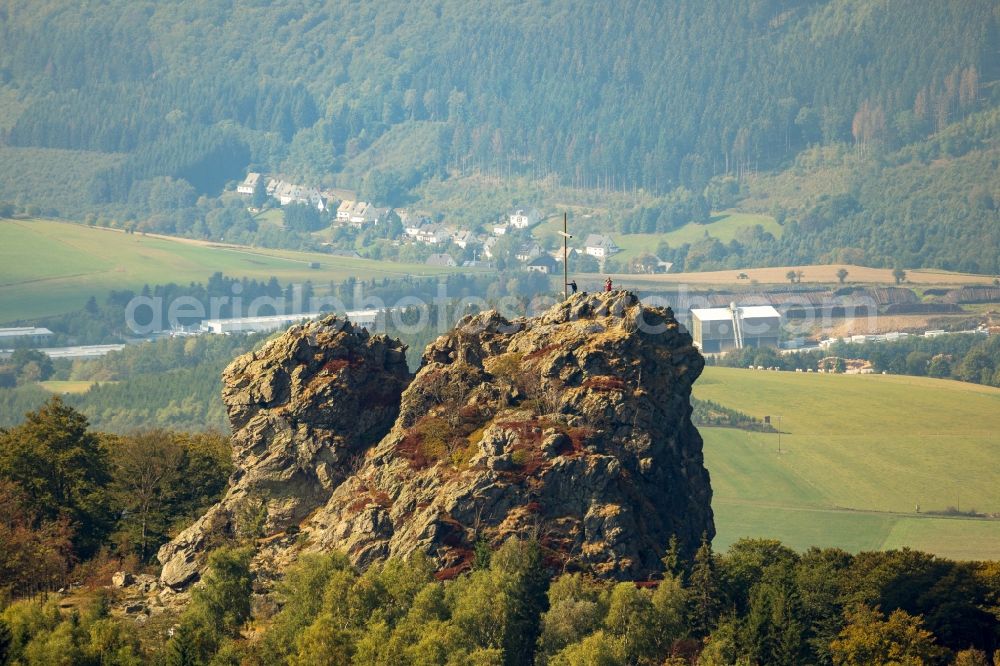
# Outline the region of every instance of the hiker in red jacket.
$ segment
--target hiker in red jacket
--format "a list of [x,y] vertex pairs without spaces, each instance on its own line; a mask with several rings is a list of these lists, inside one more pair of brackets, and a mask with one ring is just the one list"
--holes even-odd
[[610,277],[608,277],[605,282],[605,292],[611,292],[613,288],[612,283],[612,281]]

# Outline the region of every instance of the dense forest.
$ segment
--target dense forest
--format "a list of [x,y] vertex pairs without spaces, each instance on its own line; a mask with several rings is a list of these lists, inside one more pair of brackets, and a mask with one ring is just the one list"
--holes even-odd
[[[794,167],[797,156],[815,146],[843,147],[855,157],[856,187],[832,200],[811,199],[792,211],[779,245],[767,238],[747,238],[737,247],[692,248],[693,268],[723,264],[822,261],[844,247],[861,263],[917,265],[1000,273],[992,244],[974,242],[997,228],[996,139],[998,12],[995,0],[943,3],[859,0],[758,0],[658,3],[636,0],[606,6],[572,0],[483,6],[462,1],[305,4],[299,0],[155,3],[118,0],[81,6],[57,2],[5,0],[0,9],[0,196],[31,210],[106,217],[164,232],[295,247],[310,245],[308,234],[258,225],[239,207],[209,203],[225,184],[252,170],[278,173],[316,186],[349,186],[387,206],[418,199],[422,183],[473,174],[555,180],[566,186],[614,191],[642,190],[654,200],[615,216],[610,227],[626,232],[667,230],[687,221],[705,221],[709,207],[737,203],[755,176]],[[75,199],[51,187],[48,151],[56,151]]]
[[[733,664],[937,665],[989,666],[1000,641],[1000,562],[955,562],[908,550],[852,554],[836,549],[812,549],[800,554],[773,540],[743,539],[719,555],[704,538],[690,561],[674,539],[664,554],[662,574],[650,581],[604,582],[585,571],[555,570],[542,541],[512,539],[500,544],[477,543],[472,570],[441,575],[426,557],[392,560],[359,572],[342,553],[303,554],[280,581],[259,577],[251,562],[260,532],[259,512],[252,500],[238,510],[234,528],[220,534],[205,575],[184,610],[165,608],[144,623],[123,616],[119,591],[106,587],[112,571],[141,572],[160,545],[219,497],[230,469],[223,438],[148,429],[120,437],[94,432],[82,415],[55,398],[0,437],[0,664],[201,664],[540,665]],[[47,596],[72,580],[77,593]]]
[[[544,549],[534,542],[507,542],[494,551],[482,544],[477,548],[474,569],[447,581],[434,576],[430,563],[419,558],[358,571],[339,553],[305,557],[275,589],[250,568],[253,506],[246,506],[248,525],[221,539],[210,570],[185,611],[144,625],[122,615],[114,590],[101,590],[115,570],[146,571],[157,546],[196,517],[222,490],[230,467],[225,437],[150,430],[113,435],[94,431],[80,412],[54,398],[0,435],[0,663],[163,664],[551,664],[555,665],[712,664],[946,664],[988,666],[1000,640],[1000,571],[996,562],[955,562],[908,550],[853,555],[836,549],[811,549],[799,554],[772,540],[742,540],[723,553],[714,553],[706,542],[689,563],[666,553],[662,577],[639,584],[602,582],[584,574],[549,570]],[[144,376],[184,391],[171,373],[211,366],[255,340],[215,336],[161,341],[76,366],[77,376],[125,378]],[[959,373],[980,365],[967,359],[994,341],[969,334],[831,349],[890,368],[935,375],[943,357],[961,358]],[[708,402],[694,404],[696,418],[713,418],[712,425],[759,428],[760,423]],[[67,597],[46,595],[69,581],[84,581],[67,611]],[[162,397],[148,384],[137,392],[153,401]],[[30,352],[20,352],[17,362],[40,363]],[[200,399],[203,390],[190,384],[188,394]]]

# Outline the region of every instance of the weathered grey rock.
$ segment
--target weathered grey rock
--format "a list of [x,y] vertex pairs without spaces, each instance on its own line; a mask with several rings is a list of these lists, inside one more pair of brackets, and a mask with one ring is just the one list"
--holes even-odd
[[[256,492],[267,491],[269,519],[257,562],[259,571],[274,574],[293,561],[301,549],[344,551],[359,567],[422,550],[435,559],[444,577],[469,567],[477,539],[498,544],[510,536],[539,537],[551,565],[614,579],[641,579],[658,573],[670,535],[676,535],[685,554],[692,554],[703,534],[714,536],[710,482],[702,458],[702,440],[691,422],[690,392],[705,363],[689,336],[668,310],[643,307],[629,291],[597,294],[577,294],[536,318],[509,321],[492,311],[466,318],[426,348],[420,370],[409,384],[400,343],[354,331],[327,334],[320,324],[294,328],[259,351],[236,360],[226,371],[224,397],[233,425],[235,472],[226,498],[160,552],[163,583],[179,590],[198,577],[204,555],[218,536],[238,530],[236,507]],[[281,538],[281,531],[298,526],[301,539]]]
[[207,552],[243,528],[239,523],[244,506],[266,503],[266,533],[273,534],[293,526],[326,501],[350,471],[357,458],[388,431],[397,417],[401,392],[411,379],[405,360],[405,345],[384,336],[374,336],[344,320],[332,316],[294,328],[255,351],[236,358],[223,373],[223,398],[233,430],[232,441],[235,470],[223,500],[158,552],[163,583],[178,590],[198,579]]
[[342,549],[359,565],[420,550],[429,553],[449,573],[470,565],[475,540],[485,538],[497,544],[510,536],[541,536],[549,561],[609,578],[640,579],[657,573],[670,536],[676,534],[685,553],[692,554],[703,533],[714,537],[709,476],[703,464],[701,438],[690,420],[690,390],[705,364],[687,332],[665,310],[643,308],[631,292],[575,295],[537,318],[509,322],[493,311],[467,318],[427,348],[420,371],[403,395],[400,416],[392,431],[367,455],[364,464],[303,527],[314,549]]

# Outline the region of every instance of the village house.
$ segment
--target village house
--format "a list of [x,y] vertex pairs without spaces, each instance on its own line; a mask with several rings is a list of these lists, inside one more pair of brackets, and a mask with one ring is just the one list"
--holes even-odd
[[494,236],[502,236],[506,234],[508,230],[508,223],[497,223],[492,226],[491,230]]
[[446,244],[450,241],[451,237],[450,231],[441,225],[433,224],[421,226],[415,238],[416,242],[420,243],[433,245]]
[[260,183],[261,177],[261,173],[249,172],[243,182],[237,186],[237,193],[245,195],[254,195]]
[[422,226],[431,224],[430,218],[425,215],[416,213],[407,209],[397,209],[396,213],[400,220],[405,235],[411,238],[416,238]]
[[341,223],[347,223],[356,226],[362,226],[371,224],[378,225],[380,221],[384,220],[390,211],[388,208],[378,208],[369,202],[359,201],[343,200],[338,207],[336,217],[337,221]]
[[541,220],[541,215],[538,210],[533,208],[529,211],[525,211],[520,209],[508,215],[508,223],[511,228],[518,229],[527,229],[537,224]]
[[411,217],[411,221],[405,222],[403,223],[404,235],[415,240],[419,238],[423,229],[431,225],[429,219],[425,218],[421,218],[414,220]]
[[385,222],[392,211],[392,209],[388,207],[377,207],[371,206],[368,211],[368,215],[366,221],[376,226]]
[[434,254],[431,254],[427,259],[425,263],[429,266],[444,267],[456,267],[457,263],[451,256],[445,253],[438,253]]
[[603,259],[621,250],[609,236],[602,234],[591,234],[587,236],[584,245],[584,252],[589,255],[599,259]]
[[326,211],[326,203],[318,189],[306,187],[278,179],[272,179],[267,183],[266,193],[276,199],[281,206],[292,204],[310,205],[321,211]]
[[462,249],[465,249],[476,241],[475,235],[469,229],[460,229],[453,232],[451,236],[451,240],[454,244]]
[[526,266],[528,271],[539,272],[545,274],[551,274],[556,273],[559,269],[559,263],[550,254],[541,254],[528,262]]
[[537,243],[533,242],[529,243],[523,244],[516,249],[515,256],[518,261],[524,262],[528,262],[540,256],[543,252],[542,247]]

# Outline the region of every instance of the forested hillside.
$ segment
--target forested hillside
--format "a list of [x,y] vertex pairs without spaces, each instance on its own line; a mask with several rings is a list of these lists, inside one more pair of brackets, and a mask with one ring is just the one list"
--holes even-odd
[[[879,169],[880,160],[997,104],[999,8],[995,0],[910,3],[899,0],[768,0],[592,3],[573,0],[492,3],[386,1],[371,3],[236,0],[209,3],[114,0],[83,5],[51,0],[3,0],[0,11],[0,197],[70,216],[100,211],[134,219],[170,212],[154,229],[197,235],[207,212],[194,203],[250,169],[282,174],[314,184],[348,186],[387,205],[401,202],[422,183],[469,173],[554,177],[566,186],[627,190],[638,188],[673,201],[705,197],[716,204],[724,175],[743,183],[748,176],[784,169],[809,145],[844,145]],[[945,156],[972,154],[968,177],[986,188],[947,235],[933,229],[939,210],[910,206],[910,191],[888,192],[893,205],[817,234],[801,249],[787,233],[781,257],[816,256],[824,243],[862,247],[871,263],[907,262],[922,249],[954,236],[964,243],[996,220],[994,201],[1000,196],[989,177],[996,131],[971,144],[945,147]],[[45,163],[53,150],[88,151],[108,158],[71,161],[65,188],[51,187],[51,168],[18,170],[19,162]],[[906,241],[872,241],[864,237],[881,217],[914,216]],[[936,258],[938,264],[988,272],[999,268],[980,255]],[[926,153],[909,156],[920,174],[907,176],[912,184],[930,177]],[[960,201],[946,183],[948,208]],[[748,261],[767,260],[751,249]],[[704,201],[684,210],[704,211]]]

